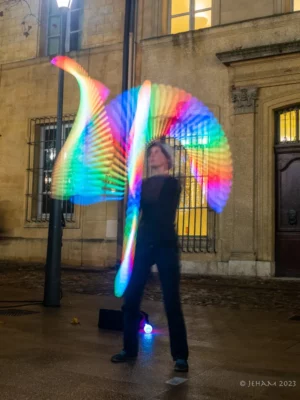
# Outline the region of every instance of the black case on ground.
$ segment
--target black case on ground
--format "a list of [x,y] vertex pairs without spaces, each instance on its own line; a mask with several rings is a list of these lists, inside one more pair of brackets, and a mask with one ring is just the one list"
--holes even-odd
[[123,331],[123,312],[120,310],[118,310],[100,309],[99,312],[99,318],[98,325],[99,329],[106,329],[119,331]]
[[[119,331],[123,331],[123,314],[122,310],[100,309],[99,312],[98,328],[101,329],[105,329]],[[140,313],[140,324],[141,330],[143,327],[145,322],[149,324],[149,318],[148,314],[142,311]]]

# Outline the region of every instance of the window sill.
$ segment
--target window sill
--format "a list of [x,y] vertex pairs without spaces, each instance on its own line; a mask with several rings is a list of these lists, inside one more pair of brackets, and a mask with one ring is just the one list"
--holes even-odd
[[[24,223],[24,228],[35,229],[44,229],[49,228],[49,223],[47,222],[33,222],[35,221],[28,222],[28,221]],[[66,226],[63,228],[61,229],[80,229],[80,225],[77,221],[70,223],[66,223]]]

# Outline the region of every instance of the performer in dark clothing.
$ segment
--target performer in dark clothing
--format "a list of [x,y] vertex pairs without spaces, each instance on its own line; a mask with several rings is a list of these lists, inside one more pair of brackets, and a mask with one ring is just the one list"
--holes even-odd
[[181,307],[179,286],[180,282],[180,275],[179,252],[175,227],[176,210],[178,206],[181,190],[179,181],[168,174],[173,164],[171,153],[168,146],[159,142],[154,142],[148,149],[148,161],[152,176],[143,181],[141,197],[141,215],[137,237],[135,258],[133,272],[128,287],[125,292],[123,309],[124,315],[124,347],[122,351],[112,357],[111,361],[116,363],[123,362],[136,358],[138,353],[138,338],[140,305],[145,285],[152,265],[156,264],[158,269],[163,293],[164,303],[168,321],[172,357],[175,362],[174,370],[184,372],[188,371],[188,348],[186,330]]

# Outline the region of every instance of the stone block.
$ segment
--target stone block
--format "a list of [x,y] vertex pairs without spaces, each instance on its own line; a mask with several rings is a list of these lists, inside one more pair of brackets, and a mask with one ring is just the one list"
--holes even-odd
[[274,0],[254,0],[250,3],[246,0],[225,0],[221,2],[221,8],[220,12],[221,24],[231,23],[234,22],[252,19],[270,15],[274,14]]
[[260,277],[269,277],[273,276],[272,266],[272,262],[266,261],[257,261],[256,266],[257,272],[257,276]]
[[256,262],[254,261],[230,260],[228,265],[229,269],[228,274],[232,276],[256,276]]
[[98,203],[87,206],[83,208],[84,216],[84,221],[102,221],[106,219],[106,203],[102,202],[103,203]]
[[198,272],[197,263],[190,261],[181,261],[181,272],[187,274],[198,274]]
[[117,237],[117,230],[118,224],[116,219],[114,220],[109,220],[109,218],[106,222],[106,238],[112,239],[116,239]]
[[106,219],[102,221],[84,221],[82,228],[82,234],[83,238],[88,239],[101,239],[106,237]]
[[118,213],[118,203],[114,201],[115,202],[108,201],[106,207],[106,215],[107,219],[113,220],[117,219]]
[[209,263],[208,261],[207,270],[207,275],[219,275],[218,266],[218,265],[217,261],[210,261]]
[[230,273],[229,272],[228,262],[218,262],[218,275],[219,275],[223,276],[222,275],[226,276]]

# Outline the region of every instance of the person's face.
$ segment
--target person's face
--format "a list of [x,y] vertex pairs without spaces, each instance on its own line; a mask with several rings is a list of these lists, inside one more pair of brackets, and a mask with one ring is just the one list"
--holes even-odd
[[162,167],[166,170],[168,170],[168,162],[167,158],[164,154],[159,146],[153,146],[150,150],[148,158],[148,163],[150,168],[162,168]]

